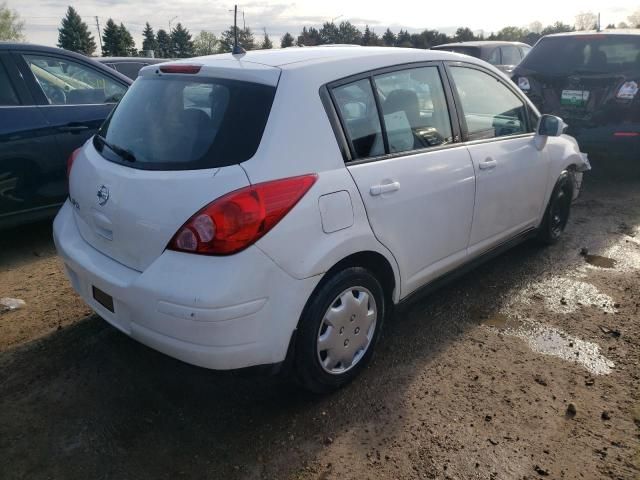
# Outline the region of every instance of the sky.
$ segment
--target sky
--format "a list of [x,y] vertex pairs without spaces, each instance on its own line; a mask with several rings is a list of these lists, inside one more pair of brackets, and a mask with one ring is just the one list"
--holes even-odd
[[[508,25],[526,27],[536,20],[546,25],[559,20],[573,25],[576,14],[588,11],[602,14],[602,25],[625,21],[630,14],[640,9],[640,0],[535,0],[531,1],[459,0],[437,4],[426,0],[397,0],[390,2],[375,0],[300,0],[290,3],[285,0],[262,0],[238,4],[239,12],[243,11],[246,24],[259,36],[265,30],[275,42],[287,31],[296,36],[303,26],[319,26],[324,22],[333,20],[337,22],[348,20],[362,28],[367,24],[381,35],[388,27],[397,32],[401,27],[413,32],[428,28],[453,33],[458,26],[466,26],[477,32],[490,33]],[[5,0],[9,8],[16,10],[25,22],[25,34],[29,42],[55,46],[57,42],[58,28],[69,4],[75,8],[97,38],[96,15],[102,27],[110,17],[118,23],[122,22],[131,32],[140,48],[142,28],[147,21],[157,30],[181,22],[194,36],[203,29],[218,34],[233,23],[233,4],[214,0],[78,0]],[[242,25],[242,17],[239,13],[239,25]]]

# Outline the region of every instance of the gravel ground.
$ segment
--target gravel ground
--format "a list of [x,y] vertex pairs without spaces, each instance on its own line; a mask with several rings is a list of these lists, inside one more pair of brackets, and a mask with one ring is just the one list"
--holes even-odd
[[216,373],[184,364],[134,342],[92,314],[70,290],[50,240],[50,223],[3,233],[0,242],[0,297],[18,297],[28,302],[24,309],[0,314],[0,479],[132,479],[136,478],[253,479],[386,479],[441,478],[464,479],[640,479],[640,183],[627,181],[588,181],[561,244],[546,249],[527,243],[512,250],[435,293],[388,322],[372,364],[356,382],[334,395],[315,398],[278,379]]

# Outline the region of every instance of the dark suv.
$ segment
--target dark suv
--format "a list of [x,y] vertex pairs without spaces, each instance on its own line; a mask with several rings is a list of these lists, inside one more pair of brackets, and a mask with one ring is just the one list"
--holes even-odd
[[0,42],[0,229],[15,225],[53,216],[67,196],[66,165],[70,154],[94,134],[129,87],[132,81],[123,75],[84,56],[56,48],[25,44]]
[[529,97],[542,113],[560,116],[569,126],[566,132],[577,138],[583,151],[593,154],[604,153],[638,159],[640,150],[640,96],[638,92],[640,80],[640,31],[616,31],[569,33],[546,36],[539,41],[531,52],[514,71],[513,80]]

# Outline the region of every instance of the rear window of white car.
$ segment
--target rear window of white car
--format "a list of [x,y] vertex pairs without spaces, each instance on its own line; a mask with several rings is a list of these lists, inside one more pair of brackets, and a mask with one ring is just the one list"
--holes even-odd
[[235,80],[192,78],[144,78],[140,77],[132,86],[104,124],[94,139],[95,148],[109,160],[136,168],[151,170],[186,170],[221,167],[246,161],[254,155],[260,143],[275,95],[275,87]]

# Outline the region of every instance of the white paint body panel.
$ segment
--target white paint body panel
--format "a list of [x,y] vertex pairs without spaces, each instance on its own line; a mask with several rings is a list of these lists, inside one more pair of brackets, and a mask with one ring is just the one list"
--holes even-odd
[[[401,277],[401,295],[404,297],[432,279],[464,258],[472,223],[475,191],[474,171],[469,152],[463,145],[457,148],[434,151],[356,165],[348,168],[360,190],[372,228],[378,240],[392,252],[398,263]],[[398,182],[397,190],[377,195],[372,194],[371,187]]]
[[[356,253],[370,252],[384,259],[392,269],[396,287],[390,296],[396,303],[426,283],[468,261],[500,241],[539,224],[556,178],[565,167],[582,164],[578,145],[568,136],[549,138],[541,154],[534,154],[524,141],[508,140],[458,146],[346,167],[318,91],[323,84],[365,71],[411,62],[449,60],[476,63],[497,72],[482,61],[450,53],[409,49],[321,47],[252,52],[238,57],[223,55],[179,61],[203,65],[198,77],[217,76],[278,85],[271,113],[260,145],[254,157],[239,165],[209,170],[163,172],[138,170],[106,161],[87,143],[74,165],[70,181],[70,196],[80,209],[67,202],[54,221],[54,240],[74,288],[97,313],[123,332],[160,351],[190,363],[216,369],[229,369],[283,361],[305,305],[324,275],[340,261]],[[201,256],[164,250],[169,240],[187,219],[205,205],[224,194],[247,185],[310,173],[317,173],[317,181],[293,209],[265,236],[242,252],[226,257]],[[92,285],[114,297],[115,313],[108,311],[92,298]],[[371,186],[397,181],[398,190],[371,196]],[[493,172],[479,171],[479,160],[490,155],[498,161]],[[100,206],[96,194],[102,183],[110,188],[110,202]],[[142,75],[156,75],[157,65],[142,70]]]

